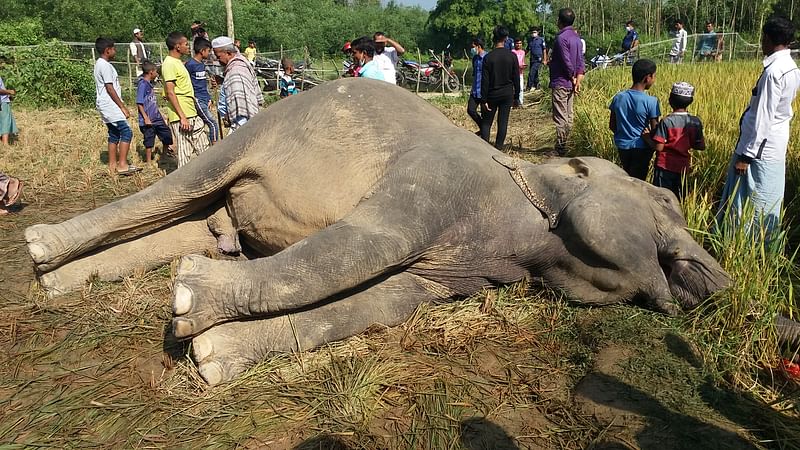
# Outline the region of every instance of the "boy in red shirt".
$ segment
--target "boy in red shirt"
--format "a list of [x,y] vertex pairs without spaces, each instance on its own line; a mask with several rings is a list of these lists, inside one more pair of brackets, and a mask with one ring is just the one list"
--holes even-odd
[[690,149],[705,150],[702,122],[699,118],[688,113],[687,108],[693,101],[694,87],[686,82],[679,82],[672,85],[669,103],[674,111],[662,119],[651,133],[643,132],[643,138],[657,153],[653,178],[653,185],[671,190],[681,200],[683,192],[683,176],[690,170],[691,160]]

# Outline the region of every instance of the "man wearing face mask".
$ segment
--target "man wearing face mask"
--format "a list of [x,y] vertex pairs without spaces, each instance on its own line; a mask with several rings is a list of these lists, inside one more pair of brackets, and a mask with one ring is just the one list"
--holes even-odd
[[[399,55],[405,54],[405,49],[397,42],[389,38],[382,32],[376,32],[373,37],[375,52],[374,61],[384,74],[384,81],[391,83],[396,84],[396,65],[399,59]],[[388,43],[392,47],[387,47]]]
[[[482,77],[483,59],[486,53],[483,40],[479,38],[474,38],[471,43],[470,53],[472,58],[473,78],[473,82],[467,107],[467,113],[479,128],[476,134],[480,135],[480,128],[482,123],[482,116],[485,112],[483,104],[481,102],[481,89]],[[481,113],[478,112],[478,105],[480,105]]]
[[546,45],[544,38],[539,35],[539,30],[533,29],[527,43],[527,49],[530,59],[530,64],[529,75],[526,89],[530,91],[539,90],[539,72],[542,65],[548,65],[548,57]]
[[639,44],[639,36],[635,29],[635,23],[629,20],[626,24],[626,34],[622,41],[622,50],[627,56],[627,60],[629,64],[633,63]]

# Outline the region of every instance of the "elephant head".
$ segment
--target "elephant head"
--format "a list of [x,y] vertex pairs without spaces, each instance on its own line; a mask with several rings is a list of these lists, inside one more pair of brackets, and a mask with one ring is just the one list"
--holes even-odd
[[556,257],[541,264],[543,277],[547,284],[559,286],[576,301],[591,304],[607,304],[628,301],[639,302],[658,311],[673,315],[681,310],[695,307],[703,300],[731,285],[729,277],[716,260],[701,247],[689,234],[676,197],[671,192],[630,177],[612,162],[596,158],[557,159],[544,164],[534,165],[502,155],[493,158],[508,168],[511,176],[525,195],[548,221],[551,234],[558,237],[562,250],[554,252]]

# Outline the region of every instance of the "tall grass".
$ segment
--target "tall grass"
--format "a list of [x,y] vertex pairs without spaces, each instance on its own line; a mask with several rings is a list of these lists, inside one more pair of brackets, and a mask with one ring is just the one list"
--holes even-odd
[[[737,386],[758,389],[765,381],[760,376],[765,368],[775,367],[777,359],[780,355],[773,326],[774,316],[779,313],[797,316],[798,310],[793,294],[793,280],[797,273],[792,249],[797,247],[796,235],[790,233],[766,245],[743,226],[730,228],[723,232],[712,231],[720,193],[723,186],[729,161],[737,140],[739,119],[747,105],[754,85],[762,68],[759,62],[733,62],[729,63],[682,65],[660,65],[650,94],[659,98],[663,116],[672,111],[667,102],[671,84],[678,81],[686,81],[696,86],[695,101],[688,110],[702,119],[707,146],[705,151],[693,153],[693,170],[687,178],[688,193],[681,204],[690,229],[696,239],[712,252],[732,277],[733,287],[702,307],[699,313],[690,318],[691,328],[699,340],[707,344],[703,351],[706,360]],[[608,107],[612,95],[630,86],[630,70],[621,68],[589,72],[584,89],[576,103],[575,139],[579,154],[591,154],[612,160],[618,159],[608,126]],[[787,186],[794,186],[800,179],[800,156],[791,149],[800,143],[800,128],[795,121],[792,127],[787,163]],[[784,227],[789,229],[797,208],[794,188],[787,188],[785,203]],[[751,210],[744,213],[745,218],[754,214]],[[759,395],[765,396],[767,390],[760,390]]]

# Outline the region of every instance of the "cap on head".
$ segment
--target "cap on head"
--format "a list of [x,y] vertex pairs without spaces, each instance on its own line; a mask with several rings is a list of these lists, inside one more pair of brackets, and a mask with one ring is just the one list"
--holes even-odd
[[672,85],[671,94],[678,95],[683,97],[692,98],[694,93],[695,88],[690,84],[686,82],[677,82]]
[[138,34],[142,32],[142,30],[138,28],[134,28],[136,29],[133,29],[133,35]]
[[229,37],[225,36],[220,36],[218,37],[213,39],[211,43],[212,44],[212,48],[220,48],[233,45],[234,43],[233,39]]

